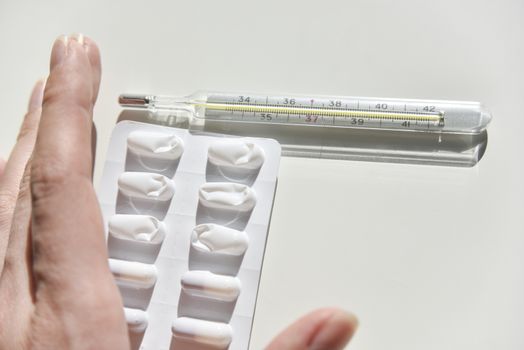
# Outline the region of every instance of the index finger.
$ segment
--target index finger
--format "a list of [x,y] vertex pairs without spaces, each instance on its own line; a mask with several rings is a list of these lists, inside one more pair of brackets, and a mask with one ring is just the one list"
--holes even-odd
[[112,278],[108,268],[103,226],[98,204],[91,181],[92,165],[91,134],[92,130],[92,112],[100,78],[100,62],[96,45],[91,41],[80,36],[70,38],[61,38],[55,42],[52,53],[51,68],[44,95],[42,114],[32,162],[31,175],[32,209],[33,272],[38,288],[40,283],[56,291],[69,291],[59,295],[91,295],[90,290],[99,289],[107,285],[111,287],[113,283],[105,283]]

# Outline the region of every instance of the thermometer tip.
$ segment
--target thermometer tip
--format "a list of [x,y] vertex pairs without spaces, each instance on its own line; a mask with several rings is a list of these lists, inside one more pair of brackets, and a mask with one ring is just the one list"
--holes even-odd
[[119,96],[118,101],[121,106],[125,107],[144,108],[148,107],[150,103],[150,99],[149,96],[145,95],[135,94],[123,94]]

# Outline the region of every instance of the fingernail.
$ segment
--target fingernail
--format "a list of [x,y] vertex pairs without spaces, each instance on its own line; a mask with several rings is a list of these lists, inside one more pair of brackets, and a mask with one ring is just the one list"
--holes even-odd
[[84,35],[80,33],[74,33],[70,35],[70,37],[71,39],[77,42],[81,45],[85,47]]
[[313,338],[307,350],[340,350],[344,348],[353,335],[358,325],[358,320],[354,315],[340,310],[333,312],[333,313],[322,327]]
[[77,43],[81,45],[84,50],[87,50],[87,46],[84,35],[80,33],[74,33],[68,36],[66,35],[61,35],[56,39],[52,50],[50,67],[52,71],[52,69],[63,62],[68,55],[72,49],[73,43]]
[[62,63],[67,55],[67,50],[69,41],[69,37],[65,35],[60,35],[55,41],[53,47],[51,55],[51,61],[50,68],[52,69],[56,66]]
[[36,110],[42,106],[43,95],[46,81],[45,79],[39,79],[35,84],[32,91],[31,96],[29,100],[28,107],[28,112],[30,113]]

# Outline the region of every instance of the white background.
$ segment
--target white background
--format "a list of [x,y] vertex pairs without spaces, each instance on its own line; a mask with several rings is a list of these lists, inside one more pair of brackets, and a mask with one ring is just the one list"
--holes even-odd
[[0,154],[6,156],[13,145],[33,82],[47,73],[49,51],[54,37],[61,33],[84,32],[98,41],[102,50],[104,69],[100,100],[95,112],[99,135],[98,162],[103,162],[111,130],[120,110],[115,100],[121,92],[146,92],[184,95],[200,89],[469,100],[483,101],[493,114],[486,155],[476,168],[464,169],[286,158],[282,161],[279,183],[261,283],[251,349],[261,349],[276,332],[299,315],[318,306],[334,305],[355,311],[362,323],[351,349],[524,349],[524,168],[522,159],[524,124],[524,2],[520,0],[451,0],[429,1],[412,0],[294,1],[38,1],[0,0]]

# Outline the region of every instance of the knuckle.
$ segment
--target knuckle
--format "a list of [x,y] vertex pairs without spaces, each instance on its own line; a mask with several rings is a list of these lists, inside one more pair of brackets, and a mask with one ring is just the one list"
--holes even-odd
[[[120,294],[113,280],[112,275],[106,274],[101,275],[92,273],[86,273],[82,279],[73,278],[75,272],[74,268],[58,267],[54,264],[46,264],[37,268],[37,275],[35,276],[44,292],[47,301],[55,304],[53,308],[57,310],[62,308],[69,309],[73,307],[79,307],[86,310],[110,310],[121,303]],[[83,295],[81,306],[78,304],[78,295]]]
[[85,196],[85,189],[93,190],[92,184],[90,179],[75,169],[73,169],[54,157],[44,157],[43,155],[34,159],[32,163],[29,189],[32,201],[32,209],[33,219],[35,223],[42,224],[47,222],[51,215],[56,215],[55,211],[57,206],[63,206],[69,203],[78,203],[80,197]]
[[92,96],[91,88],[82,77],[78,76],[78,71],[70,72],[60,70],[52,73],[47,82],[43,98],[43,106],[45,107],[51,105],[65,107],[69,105],[75,108],[80,109],[86,112],[89,112],[92,106]]
[[42,104],[44,106],[51,104],[53,104],[57,101],[61,101],[63,98],[64,88],[63,90],[63,85],[55,83],[55,79],[56,79],[54,75],[53,75],[49,77],[48,82],[46,85],[43,97]]
[[67,177],[66,171],[54,161],[48,157],[43,158],[42,157],[33,159],[30,179],[31,187],[31,191],[33,198],[34,204],[43,199],[47,198],[63,185]]

